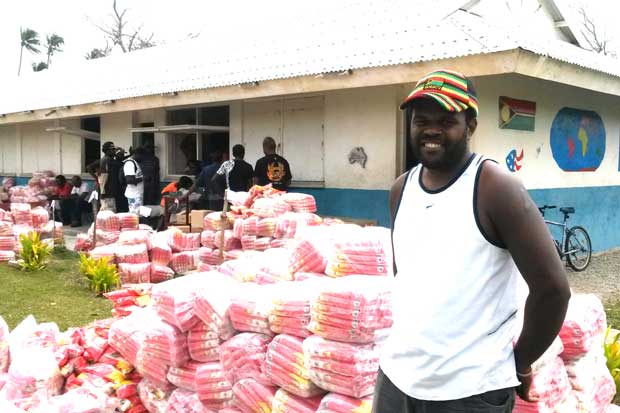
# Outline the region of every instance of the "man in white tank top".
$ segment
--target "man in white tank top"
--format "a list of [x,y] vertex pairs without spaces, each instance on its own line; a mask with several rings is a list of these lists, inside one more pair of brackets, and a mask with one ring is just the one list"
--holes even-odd
[[[541,356],[557,335],[564,319],[571,292],[562,265],[540,213],[520,181],[507,173],[495,163],[469,151],[469,140],[477,127],[478,103],[472,83],[463,74],[441,69],[422,78],[400,108],[412,108],[410,144],[421,164],[396,180],[390,194],[390,206],[392,217],[395,279],[393,295],[394,324],[389,338],[383,347],[373,409],[374,413],[413,412],[429,413],[453,411],[510,412],[514,406],[515,390],[523,399],[530,400],[531,364]],[[516,331],[517,297],[516,284],[521,275],[529,287],[522,332]],[[513,344],[516,332],[519,340]]]

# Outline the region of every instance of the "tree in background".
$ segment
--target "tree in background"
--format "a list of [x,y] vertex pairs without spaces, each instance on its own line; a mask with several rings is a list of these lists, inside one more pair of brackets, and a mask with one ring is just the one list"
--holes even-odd
[[39,72],[43,70],[48,69],[48,64],[45,62],[40,62],[38,63],[32,63],[32,68],[34,72]]
[[39,36],[37,32],[31,29],[20,29],[21,41],[20,56],[18,72],[18,77],[21,72],[23,53],[24,48],[28,51],[36,54],[40,53],[38,46],[40,45]]
[[106,41],[106,45],[105,48],[93,48],[90,52],[85,55],[86,60],[92,60],[107,56],[111,53],[111,49]]
[[51,56],[58,52],[62,51],[61,47],[64,43],[64,39],[60,36],[54,33],[46,36],[46,44],[45,46],[47,50],[47,67],[51,66],[50,65]]
[[609,44],[610,42],[605,33],[601,33],[595,22],[588,16],[584,8],[582,6],[579,10],[582,20],[582,24],[583,30],[580,32],[588,44],[590,50],[604,55],[615,56],[615,53],[609,50]]
[[[129,9],[125,8],[120,12],[117,6],[117,0],[113,0],[113,13],[111,14],[108,22],[104,24],[98,24],[90,20],[103,34],[106,40],[112,43],[112,47],[117,46],[125,53],[154,46],[154,34],[146,35],[143,34],[143,24],[131,28],[126,15]],[[106,49],[94,49],[86,55],[87,60],[106,56],[110,53],[111,49],[106,46]]]

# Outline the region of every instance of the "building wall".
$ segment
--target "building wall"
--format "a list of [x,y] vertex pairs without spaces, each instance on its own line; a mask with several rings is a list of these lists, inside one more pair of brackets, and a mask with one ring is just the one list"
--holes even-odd
[[100,132],[102,144],[107,141],[112,141],[117,146],[123,147],[126,150],[133,145],[133,136],[129,129],[134,125],[133,120],[133,112],[122,112],[120,113],[108,114],[100,116],[101,124],[101,132]]
[[0,172],[7,174],[14,174],[18,171],[17,164],[17,126],[9,125],[11,126],[6,126],[0,127]]

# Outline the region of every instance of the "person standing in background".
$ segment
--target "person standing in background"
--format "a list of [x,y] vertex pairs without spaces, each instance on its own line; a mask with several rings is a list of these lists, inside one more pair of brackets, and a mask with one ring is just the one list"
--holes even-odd
[[[119,178],[119,188],[117,192],[116,199],[116,211],[119,213],[125,213],[129,211],[127,199],[125,196],[126,184],[125,182],[121,182]],[[114,163],[116,169],[120,172],[123,166],[124,161],[127,157],[125,150],[120,147],[116,147],[116,153]]]
[[[252,187],[254,172],[252,166],[244,160],[245,152],[244,145],[238,144],[233,146],[232,151],[234,163],[234,166],[229,175],[229,189],[234,192],[247,191]],[[217,182],[218,187],[225,188],[226,184],[225,175],[218,174],[215,178]]]
[[276,153],[276,145],[275,140],[271,137],[265,137],[263,141],[263,149],[265,156],[259,159],[256,163],[254,174],[254,183],[262,186],[272,184],[273,188],[284,191],[288,191],[292,178],[289,162],[284,158]]
[[119,195],[120,189],[119,177],[120,165],[116,160],[116,149],[113,142],[107,140],[102,147],[102,151],[104,155],[101,159],[90,164],[87,169],[91,175],[95,178],[96,184],[96,188],[99,193],[100,210],[109,210],[117,212],[116,203],[117,196]]
[[140,147],[134,149],[132,156],[126,160],[123,165],[123,173],[127,186],[125,190],[125,194],[129,207],[129,213],[138,214],[140,208],[143,204],[144,184],[143,173],[140,167],[140,163],[143,159],[145,154],[144,148]]
[[155,146],[150,142],[144,145],[145,155],[140,165],[144,178],[144,200],[143,198],[144,205],[157,205],[160,197],[160,166],[159,159],[155,154]]

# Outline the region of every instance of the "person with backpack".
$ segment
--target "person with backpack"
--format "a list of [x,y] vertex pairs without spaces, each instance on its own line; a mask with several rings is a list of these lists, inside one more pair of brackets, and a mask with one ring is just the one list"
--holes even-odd
[[132,154],[128,159],[124,161],[119,178],[121,185],[126,184],[125,194],[128,204],[130,213],[138,214],[140,208],[143,204],[144,188],[144,179],[142,170],[139,165],[146,153],[145,148],[139,147],[134,150]]

